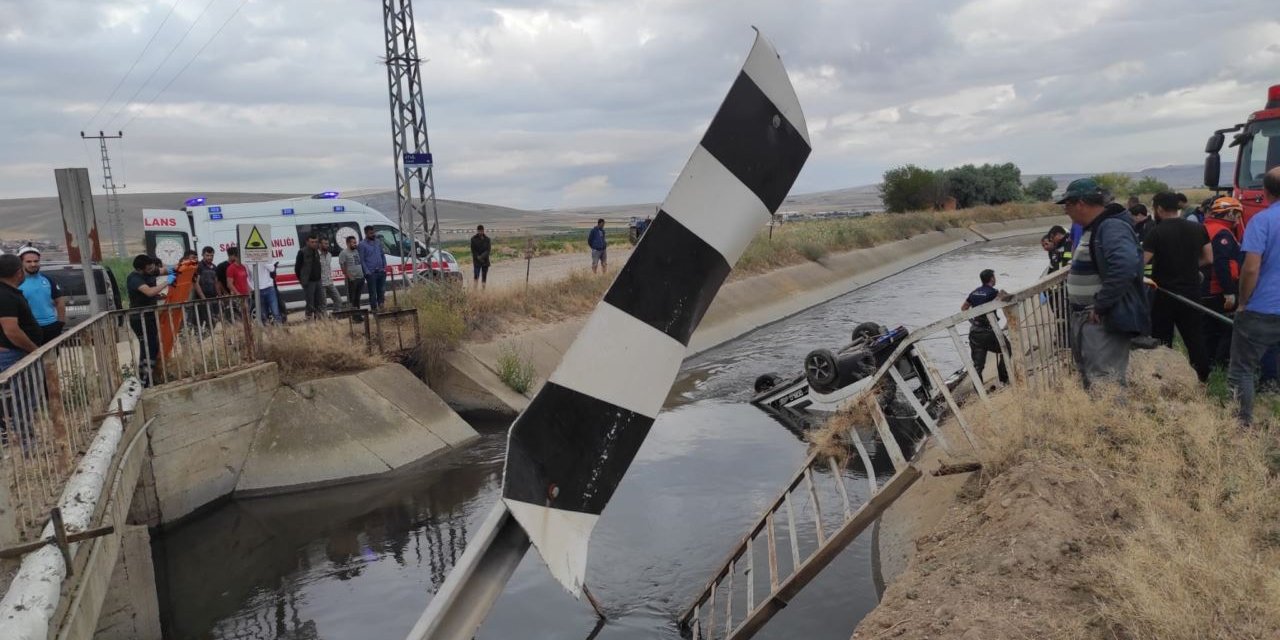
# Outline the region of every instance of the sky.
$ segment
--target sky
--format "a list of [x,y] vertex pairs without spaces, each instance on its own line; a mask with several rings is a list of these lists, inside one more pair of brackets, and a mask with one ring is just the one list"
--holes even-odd
[[[1280,83],[1280,23],[1271,0],[1078,0],[1069,3],[1040,0],[512,0],[418,2],[415,22],[438,197],[534,209],[661,201],[742,65],[758,26],[780,51],[806,113],[814,150],[793,192],[802,193],[876,183],[886,168],[909,163],[935,168],[971,162],[1015,162],[1027,173],[1092,172],[1202,162],[1204,141],[1214,129],[1235,124],[1263,106],[1268,85]],[[97,142],[80,140],[79,133],[124,130],[124,140],[110,142],[115,178],[131,191],[222,191],[301,192],[394,186],[381,6],[368,0],[0,0],[0,198],[56,195],[51,168],[88,165],[94,182],[102,180]]]

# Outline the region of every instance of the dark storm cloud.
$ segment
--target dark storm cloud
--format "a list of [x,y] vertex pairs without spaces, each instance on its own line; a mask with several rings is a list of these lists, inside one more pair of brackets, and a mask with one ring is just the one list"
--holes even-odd
[[[548,1],[418,3],[417,28],[440,196],[532,208],[659,200],[721,99],[758,25],[781,49],[809,118],[816,151],[796,189],[817,190],[874,182],[886,167],[903,162],[940,166],[969,161],[1015,161],[1029,171],[1107,170],[1196,161],[1206,134],[1257,109],[1280,64],[1280,26],[1263,2],[974,0],[873,2],[728,0]],[[130,189],[306,191],[388,185],[391,167],[380,8],[376,3],[323,0],[252,0],[154,104],[142,109],[236,8],[241,0],[213,0],[187,39],[132,104],[124,104],[210,0],[179,0],[175,13],[114,101],[88,122],[170,8],[172,0],[0,0],[0,197],[52,193],[51,167],[97,165],[96,150],[78,141],[78,130],[128,127],[119,154]]]

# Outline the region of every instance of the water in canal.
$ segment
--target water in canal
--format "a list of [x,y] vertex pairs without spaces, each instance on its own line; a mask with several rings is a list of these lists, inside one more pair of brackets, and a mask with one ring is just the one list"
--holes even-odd
[[[678,638],[674,619],[805,457],[805,445],[779,423],[747,403],[753,378],[763,372],[795,373],[809,349],[844,344],[853,325],[864,320],[916,328],[956,311],[983,268],[995,269],[1001,287],[1011,291],[1035,281],[1047,260],[1038,246],[1025,239],[982,244],[945,256],[750,334],[687,361],[660,416],[597,527],[591,543],[587,580],[611,619],[599,630],[589,607],[565,594],[530,552],[477,637],[484,639],[622,639]],[[506,425],[480,421],[480,442],[424,469],[390,479],[273,498],[234,501],[165,533],[154,542],[166,638],[402,639],[499,494]],[[870,534],[864,534],[757,637],[847,640],[860,618],[876,604],[877,592],[872,578]],[[945,344],[925,345],[944,370],[959,364]]]

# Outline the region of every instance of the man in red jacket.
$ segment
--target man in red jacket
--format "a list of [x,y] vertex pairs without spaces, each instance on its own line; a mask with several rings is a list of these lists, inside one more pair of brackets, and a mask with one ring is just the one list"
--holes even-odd
[[[1209,268],[1201,303],[1208,308],[1228,316],[1233,316],[1237,303],[1240,263],[1239,222],[1243,213],[1242,204],[1234,197],[1220,197],[1211,205],[1206,215],[1204,226],[1210,238],[1213,262]],[[1229,361],[1232,327],[1217,319],[1205,317],[1203,332],[1206,350],[1215,366],[1225,367]]]

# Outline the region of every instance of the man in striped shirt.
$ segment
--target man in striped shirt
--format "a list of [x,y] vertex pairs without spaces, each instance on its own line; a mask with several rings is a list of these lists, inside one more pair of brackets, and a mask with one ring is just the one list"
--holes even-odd
[[1107,193],[1090,177],[1071,182],[1059,204],[1064,205],[1066,214],[1084,230],[1073,256],[1067,281],[1073,355],[1086,388],[1097,381],[1126,382],[1131,338],[1150,332],[1149,310],[1142,281],[1143,255],[1127,213],[1122,205],[1111,203]]

